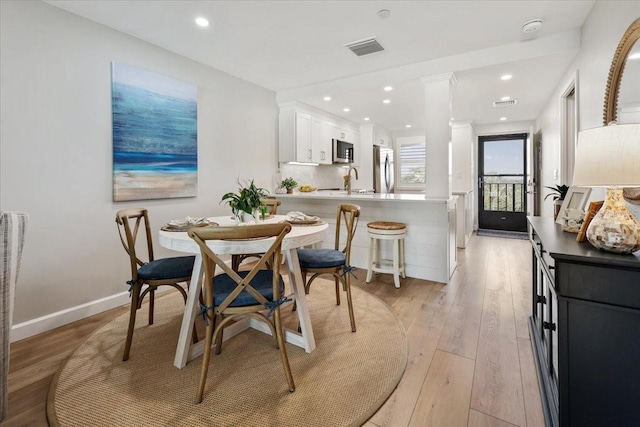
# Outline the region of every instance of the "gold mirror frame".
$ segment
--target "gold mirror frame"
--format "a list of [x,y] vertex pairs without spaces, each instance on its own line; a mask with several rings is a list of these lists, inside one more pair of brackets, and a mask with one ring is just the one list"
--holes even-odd
[[634,21],[628,28],[619,43],[614,55],[611,65],[606,86],[605,95],[603,121],[603,126],[617,119],[617,107],[619,91],[623,73],[627,57],[634,45],[640,38],[640,18]]
[[[604,104],[603,123],[605,126],[611,122],[617,121],[618,100],[620,87],[627,57],[634,45],[640,38],[640,18],[634,21],[627,29],[619,43],[613,57],[607,81]],[[640,204],[640,188],[624,188],[624,197],[629,203]]]

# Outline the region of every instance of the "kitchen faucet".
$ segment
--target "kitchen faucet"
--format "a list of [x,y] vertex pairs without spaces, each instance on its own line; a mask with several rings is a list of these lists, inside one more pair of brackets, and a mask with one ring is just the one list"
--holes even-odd
[[351,181],[351,171],[355,171],[355,179],[358,180],[358,171],[356,167],[352,166],[350,166],[347,174],[345,177],[346,185],[347,195],[351,195],[352,188]]

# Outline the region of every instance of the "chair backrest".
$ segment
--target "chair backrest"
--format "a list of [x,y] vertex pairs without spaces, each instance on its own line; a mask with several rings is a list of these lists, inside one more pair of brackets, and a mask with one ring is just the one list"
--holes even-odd
[[[291,225],[287,223],[279,223],[277,224],[269,224],[245,226],[189,228],[188,235],[200,246],[205,274],[205,283],[213,283],[213,291],[215,295],[215,270],[217,265],[230,277],[237,283],[237,287],[216,310],[218,312],[223,311],[244,289],[263,305],[267,300],[249,284],[259,270],[268,269],[267,261],[273,269],[273,284],[274,300],[279,298],[279,283],[280,277],[279,270],[281,262],[281,252],[282,240],[291,229]],[[250,240],[275,237],[274,241],[266,252],[262,254],[260,259],[246,276],[242,277],[236,272],[207,245],[207,240]]]
[[1,212],[0,217],[0,324],[0,368],[0,421],[5,418],[7,409],[9,354],[10,333],[12,321],[15,291],[21,260],[25,233],[29,215],[21,212]]
[[[360,214],[360,206],[353,204],[341,204],[338,209],[336,223],[335,249],[343,252],[346,256],[346,264],[350,266],[350,256],[352,240],[354,236]],[[344,225],[345,230],[345,234],[343,242],[343,246],[341,249],[341,233],[342,225]]]
[[267,198],[262,200],[262,202],[266,205],[268,209],[267,213],[271,215],[276,215],[279,207],[281,203],[281,201],[274,198]]
[[[132,279],[136,280],[138,268],[146,263],[154,260],[152,235],[151,234],[147,208],[131,208],[121,210],[116,213],[116,221],[121,242],[125,250],[129,254],[132,274]],[[146,238],[146,258],[140,253],[140,247],[136,248],[136,243],[140,234],[144,234],[141,238]]]

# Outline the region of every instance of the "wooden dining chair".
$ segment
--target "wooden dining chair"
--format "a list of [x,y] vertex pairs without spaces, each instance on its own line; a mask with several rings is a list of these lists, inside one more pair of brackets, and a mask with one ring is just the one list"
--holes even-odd
[[[186,303],[187,293],[180,283],[186,283],[188,288],[191,278],[195,256],[186,256],[154,259],[153,244],[147,209],[141,208],[131,208],[118,211],[115,219],[122,244],[129,257],[131,273],[131,279],[126,283],[130,285],[131,307],[127,336],[123,356],[123,361],[128,360],[134,331],[137,311],[141,306],[145,296],[149,293],[149,314],[148,321],[149,325],[153,324],[154,312],[154,298],[156,289],[160,286],[171,286],[178,290]],[[139,235],[146,238],[145,250],[138,250],[142,245],[135,246]],[[194,327],[193,340],[197,343],[197,335]],[[141,289],[146,285],[145,290]]]
[[[352,204],[341,204],[337,210],[335,241],[334,249],[297,249],[302,276],[305,283],[305,293],[309,293],[312,282],[317,278],[324,275],[330,275],[334,277],[337,305],[340,305],[340,282],[346,292],[352,332],[356,332],[356,327],[353,309],[350,282],[350,276],[353,269],[350,265],[351,246],[360,214],[360,206]],[[345,236],[341,243],[341,234],[342,224],[345,229]],[[307,274],[312,275],[307,282]]]
[[[201,248],[205,278],[203,289],[205,302],[200,313],[205,317],[206,327],[204,353],[200,378],[197,391],[196,404],[202,401],[210,359],[212,343],[215,342],[215,353],[220,354],[223,337],[223,327],[239,316],[255,318],[264,322],[268,325],[275,340],[276,345],[279,349],[290,393],[296,389],[291,372],[286,350],[280,311],[280,305],[289,299],[283,296],[284,282],[280,273],[281,248],[283,239],[291,229],[291,225],[286,223],[244,226],[246,227],[223,227],[191,228],[188,233]],[[206,243],[210,240],[241,240],[275,238],[272,244],[250,271],[236,272],[219,257]],[[224,273],[216,275],[216,266],[220,267]],[[272,269],[267,269],[268,261]]]
[[[262,254],[233,254],[232,257],[232,267],[234,271],[238,271],[241,263],[245,260],[249,258],[260,258]],[[262,200],[263,204],[267,207],[267,215],[276,215],[279,206],[281,205],[281,201],[274,198],[266,198]]]

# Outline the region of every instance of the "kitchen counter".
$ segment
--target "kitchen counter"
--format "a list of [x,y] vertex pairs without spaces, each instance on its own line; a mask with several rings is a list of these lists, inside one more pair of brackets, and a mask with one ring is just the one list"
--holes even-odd
[[[284,214],[291,211],[298,211],[317,216],[329,224],[329,232],[319,247],[326,248],[334,248],[336,215],[338,207],[342,202],[361,206],[361,213],[352,246],[351,265],[367,269],[370,240],[366,224],[373,221],[393,221],[407,224],[407,236],[405,240],[405,270],[408,277],[447,283],[456,266],[456,206],[457,196],[447,199],[426,198],[424,194],[390,194],[358,193],[354,191],[350,196],[340,189],[309,192],[295,192],[291,194],[276,194],[275,197],[282,203],[277,212]],[[382,258],[392,259],[392,252],[390,242],[382,242]]]
[[279,199],[294,198],[302,198],[336,200],[351,200],[355,203],[362,200],[404,202],[422,202],[440,204],[446,204],[452,200],[448,199],[428,198],[423,194],[393,194],[363,193],[353,192],[348,196],[345,191],[336,191],[328,190],[326,191],[302,192],[295,192],[291,194],[275,194],[274,196]]

